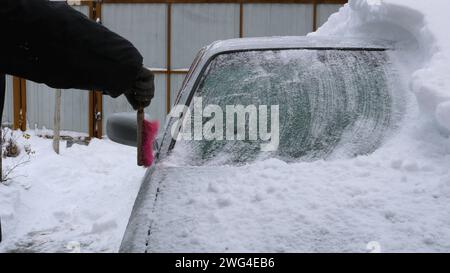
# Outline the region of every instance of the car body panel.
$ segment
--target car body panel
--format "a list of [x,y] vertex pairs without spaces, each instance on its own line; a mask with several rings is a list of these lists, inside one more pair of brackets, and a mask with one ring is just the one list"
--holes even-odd
[[[216,167],[215,172],[208,168],[188,168],[172,167],[164,162],[165,157],[169,154],[173,144],[170,129],[174,121],[168,118],[155,165],[148,170],[144,179],[133,209],[127,229],[120,248],[120,252],[148,252],[157,251],[162,249],[152,249],[149,245],[158,238],[151,237],[155,219],[162,219],[157,217],[157,208],[161,208],[163,213],[164,208],[156,205],[160,193],[165,190],[177,191],[176,186],[172,186],[172,182],[176,184],[183,180],[186,183],[194,183],[199,181],[188,181],[192,174],[203,174],[206,180],[203,179],[201,185],[205,186],[205,181],[224,174],[230,170],[226,167]],[[214,56],[224,53],[238,51],[287,49],[342,50],[377,50],[382,51],[393,48],[391,44],[384,41],[380,42],[360,41],[356,39],[297,37],[272,37],[268,38],[256,38],[234,39],[216,42],[204,48],[192,66],[187,77],[180,90],[175,104],[189,105],[192,97],[192,92],[195,87],[202,72]],[[173,204],[163,203],[162,205],[170,206],[170,209],[174,209]],[[165,189],[161,188],[164,183],[168,184]],[[182,218],[175,220],[180,222],[182,226]],[[158,224],[159,229],[165,227]],[[168,248],[173,250],[176,248]]]

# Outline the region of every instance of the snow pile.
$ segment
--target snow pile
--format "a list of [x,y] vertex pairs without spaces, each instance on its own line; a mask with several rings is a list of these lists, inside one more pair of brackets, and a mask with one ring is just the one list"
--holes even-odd
[[326,24],[315,33],[309,35],[363,37],[384,39],[396,42],[396,47],[405,52],[399,54],[405,69],[411,77],[410,81],[412,90],[416,95],[419,106],[423,113],[422,117],[436,124],[446,133],[450,133],[450,37],[448,33],[450,22],[448,15],[450,8],[450,1],[446,0],[421,1],[413,0],[352,0],[337,13],[331,16]]
[[330,162],[324,161],[290,164],[274,159],[265,160],[245,167],[186,167],[168,168],[164,173],[157,207],[152,227],[148,251],[155,252],[367,252],[370,242],[376,242],[383,252],[448,252],[450,248],[450,211],[447,206],[450,199],[450,176],[445,161],[449,161],[450,155],[436,161],[407,159],[401,156],[391,156],[391,160],[383,153],[377,153],[370,157]]
[[107,140],[93,139],[88,146],[75,144],[70,148],[65,148],[65,140],[61,144],[61,155],[56,155],[52,149],[52,140],[36,137],[37,132],[29,131],[30,139],[23,138],[21,132],[14,132],[20,144],[28,143],[33,153],[29,159],[21,153],[20,157],[4,159],[4,168],[28,161],[14,170],[8,185],[0,184],[0,213],[3,231],[3,241],[0,245],[0,251],[41,252],[69,252],[73,251],[90,252],[114,252],[118,250],[139,186],[145,170],[136,166],[136,150],[131,147],[115,144]]

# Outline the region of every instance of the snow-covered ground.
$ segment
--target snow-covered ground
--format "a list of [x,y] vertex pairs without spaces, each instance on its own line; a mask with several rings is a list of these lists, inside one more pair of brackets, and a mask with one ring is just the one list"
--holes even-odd
[[22,162],[29,161],[14,170],[8,186],[0,184],[0,216],[2,220],[3,241],[0,245],[0,251],[41,252],[68,252],[81,250],[83,252],[117,252],[138,190],[145,170],[136,166],[136,152],[134,148],[112,143],[107,140],[92,140],[88,146],[74,144],[71,148],[66,148],[65,141],[61,142],[61,155],[56,155],[52,148],[52,140],[37,137],[35,131],[28,131],[29,139],[24,138],[22,133],[14,132],[21,146],[27,144],[34,153],[29,158],[23,153],[17,158],[4,159],[4,169]]

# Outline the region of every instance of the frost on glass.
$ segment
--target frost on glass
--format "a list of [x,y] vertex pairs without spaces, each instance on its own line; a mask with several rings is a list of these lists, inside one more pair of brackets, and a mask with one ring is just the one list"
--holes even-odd
[[[260,152],[261,140],[229,141],[206,140],[178,141],[174,150],[190,158],[189,162],[195,165],[220,163],[221,164],[236,164],[250,162],[258,158],[277,157],[287,160],[300,159],[304,160],[325,159],[334,155],[349,157],[371,153],[379,146],[393,122],[393,100],[391,96],[390,78],[392,73],[386,52],[381,51],[331,50],[280,50],[276,51],[251,51],[223,54],[219,55],[208,65],[194,95],[203,97],[203,107],[209,104],[219,104],[225,112],[226,105],[268,105],[270,110],[270,105],[279,105],[280,121],[280,143],[277,151],[271,152]],[[224,136],[227,129],[223,128]],[[208,121],[203,117],[203,123]]]

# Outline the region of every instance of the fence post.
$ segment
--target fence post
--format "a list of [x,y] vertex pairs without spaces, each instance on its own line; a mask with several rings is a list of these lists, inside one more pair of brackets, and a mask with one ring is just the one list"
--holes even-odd
[[[103,115],[102,98],[103,96],[101,91],[91,90],[89,96],[89,111],[88,115],[89,121],[88,120],[89,128],[89,137],[102,138],[103,134],[102,130],[103,128]],[[89,18],[101,24],[101,1],[93,1],[89,3]]]
[[26,80],[14,76],[13,81],[13,129],[15,130],[19,129],[25,132],[26,128]]

